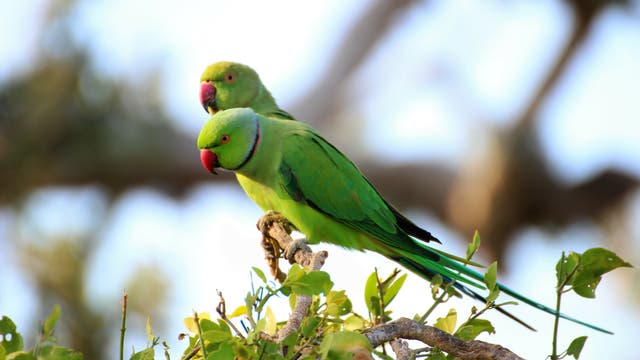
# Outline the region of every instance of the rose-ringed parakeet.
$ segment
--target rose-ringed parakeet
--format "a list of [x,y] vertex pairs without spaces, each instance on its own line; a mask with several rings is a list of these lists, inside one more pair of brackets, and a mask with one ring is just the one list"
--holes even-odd
[[210,114],[214,114],[220,110],[243,107],[251,108],[256,112],[263,115],[276,118],[294,120],[290,114],[279,108],[273,97],[263,84],[256,72],[248,66],[232,62],[218,62],[208,66],[203,73],[200,80],[200,101],[205,110]]
[[[307,237],[309,243],[327,242],[350,249],[375,251],[393,260],[428,280],[438,274],[461,292],[479,300],[485,299],[472,288],[485,290],[483,275],[473,270],[461,259],[428,246],[428,241],[439,242],[432,234],[413,223],[385,200],[350,160],[309,126],[301,122],[265,117],[248,108],[237,108],[218,112],[210,118],[201,131],[197,141],[202,163],[207,170],[214,172],[217,167],[234,171],[240,184],[247,194],[261,209],[278,211]],[[500,290],[527,304],[553,315],[557,312],[524,296],[502,284],[498,284]],[[602,332],[611,332],[560,313],[563,318]],[[513,318],[505,309],[497,308],[501,312]]]

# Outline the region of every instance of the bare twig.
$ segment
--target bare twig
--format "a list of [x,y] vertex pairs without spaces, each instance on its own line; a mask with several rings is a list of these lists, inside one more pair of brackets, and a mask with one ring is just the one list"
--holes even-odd
[[197,355],[200,350],[201,347],[200,344],[196,344],[191,350],[190,352],[181,358],[181,360],[189,360],[193,358]]
[[122,313],[121,325],[120,334],[120,344],[119,348],[120,354],[120,360],[123,360],[124,344],[124,340],[126,328],[126,323],[127,301],[127,295],[126,291],[123,292]]
[[220,299],[220,301],[217,307],[216,306],[216,311],[223,321],[224,321],[233,329],[237,336],[243,339],[245,338],[242,334],[233,323],[227,318],[226,313],[226,303],[221,291],[217,290],[217,293]]
[[397,338],[418,340],[430,346],[435,347],[464,360],[522,360],[522,358],[502,346],[481,341],[476,340],[464,341],[434,327],[428,326],[406,318],[401,318],[391,322],[373,327],[364,331],[364,335],[368,338],[373,348]]
[[206,359],[207,355],[206,350],[204,344],[204,340],[202,336],[202,331],[200,323],[200,320],[196,311],[194,309],[193,314],[194,312],[194,318],[197,328],[201,346],[202,353],[204,358]]

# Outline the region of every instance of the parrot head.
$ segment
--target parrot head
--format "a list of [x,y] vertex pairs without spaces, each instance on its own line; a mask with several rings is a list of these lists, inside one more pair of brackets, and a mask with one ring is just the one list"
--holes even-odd
[[259,138],[259,124],[258,115],[249,108],[234,108],[228,110],[220,111],[213,115],[203,127],[198,137],[197,144],[200,151],[200,156],[203,166],[210,172],[216,174],[215,168],[221,168],[231,170],[238,170],[250,160],[256,148]]
[[249,107],[260,113],[265,113],[277,108],[275,101],[262,83],[257,73],[251,68],[242,64],[231,62],[217,62],[207,67],[203,73],[200,80],[200,100],[202,105],[207,112],[214,114],[220,110],[242,107]]

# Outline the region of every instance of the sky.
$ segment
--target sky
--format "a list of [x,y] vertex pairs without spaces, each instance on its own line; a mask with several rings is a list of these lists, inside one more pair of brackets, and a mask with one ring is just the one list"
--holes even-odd
[[[460,164],[471,147],[488,140],[486,128],[509,126],[509,120],[519,113],[568,36],[572,23],[568,11],[559,1],[460,1],[419,2],[397,19],[394,27],[364,65],[347,79],[357,96],[350,111],[365,126],[354,142],[390,162],[430,159]],[[224,59],[242,62],[253,66],[285,109],[318,81],[340,37],[368,0],[312,2],[288,0],[273,3],[246,1],[225,2],[196,0],[179,6],[169,1],[81,1],[73,13],[73,38],[90,49],[93,68],[103,76],[143,84],[148,80],[140,68],[159,68],[164,102],[179,128],[195,136],[206,119],[197,100],[199,75],[207,64]],[[261,213],[235,185],[216,185],[214,179],[178,200],[147,188],[134,189],[119,198],[111,211],[99,207],[105,194],[95,188],[49,188],[32,195],[25,208],[32,220],[50,233],[83,232],[97,221],[91,214],[103,214],[108,220],[88,278],[89,295],[97,308],[117,306],[128,277],[141,267],[158,268],[169,284],[167,332],[164,336],[176,352],[185,347],[175,339],[191,309],[214,312],[216,288],[222,290],[229,304],[241,305],[251,266],[264,264],[254,225]],[[640,109],[637,86],[640,82],[640,19],[637,5],[631,13],[614,8],[605,13],[543,110],[538,129],[543,147],[558,177],[569,183],[580,181],[611,165],[640,175]],[[561,342],[568,343],[574,336],[590,335],[582,358],[635,359],[634,335],[640,331],[640,313],[627,294],[629,273],[603,281],[596,302],[569,295],[564,303],[566,312],[615,331],[616,337],[604,336],[563,321]],[[507,257],[509,272],[500,278],[547,304],[553,304],[553,266],[564,249],[579,251],[602,244],[604,235],[591,224],[576,224],[553,236],[563,239],[561,243],[548,240],[551,235],[533,227],[519,234]],[[32,56],[46,0],[0,3],[0,82],[27,70],[38,61]],[[0,263],[9,264],[0,276],[3,286],[0,292],[0,311],[9,313],[19,325],[32,322],[33,291],[15,259],[11,259],[8,238],[25,229],[14,228],[12,210],[4,208],[0,213]],[[365,312],[361,286],[375,266],[388,274],[395,265],[377,255],[351,252],[323,245],[331,253],[325,268],[330,274],[349,274],[333,277],[337,289],[346,289],[360,314]],[[482,339],[501,344],[528,358],[542,358],[550,352],[550,328],[531,333],[491,315],[499,333]],[[411,274],[403,292],[395,301],[394,313],[411,317],[418,301],[428,298],[428,286]],[[444,250],[462,254],[466,238],[445,228],[427,213],[412,212],[409,217],[447,240]],[[536,326],[551,324],[548,316],[519,306],[517,310]],[[640,194],[628,200],[634,223],[640,223]],[[280,319],[286,318],[286,301],[276,307]],[[223,275],[205,284],[197,276],[211,277],[211,272]],[[136,337],[127,340],[142,347],[146,339]],[[78,216],[59,214],[62,206]],[[631,239],[640,239],[640,229],[635,227]],[[635,243],[629,247],[637,256],[640,245]]]

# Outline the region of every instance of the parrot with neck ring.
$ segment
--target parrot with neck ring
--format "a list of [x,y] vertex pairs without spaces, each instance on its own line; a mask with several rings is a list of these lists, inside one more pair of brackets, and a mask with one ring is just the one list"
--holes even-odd
[[242,64],[224,61],[215,63],[208,66],[203,73],[200,80],[200,102],[204,109],[212,115],[219,111],[234,108],[248,107],[260,114],[270,117],[283,119],[294,120],[293,116],[280,108],[276,103],[274,98],[261,81],[258,74],[250,67]]
[[[439,275],[459,292],[481,301],[486,299],[477,292],[486,290],[482,275],[469,267],[472,263],[427,245],[440,242],[432,234],[416,225],[385,200],[354,164],[335,147],[324,139],[311,127],[301,122],[261,115],[251,108],[233,108],[225,111],[217,110],[201,130],[197,142],[203,167],[214,174],[216,167],[234,171],[239,183],[249,197],[264,211],[272,210],[280,213],[305,235],[309,243],[316,244],[322,242],[331,243],[347,249],[376,252],[396,262],[427,280]],[[612,334],[607,330],[560,313],[521,294],[503,284],[497,283],[501,291],[533,307],[601,332]],[[497,306],[497,310],[527,327],[532,328],[502,308]]]

